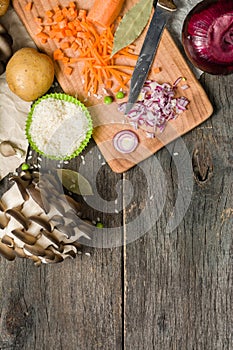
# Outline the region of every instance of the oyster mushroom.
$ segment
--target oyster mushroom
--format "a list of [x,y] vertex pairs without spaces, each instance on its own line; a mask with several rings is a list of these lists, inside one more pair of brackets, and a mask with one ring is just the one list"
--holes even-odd
[[42,196],[40,191],[36,189],[34,185],[32,184],[30,184],[27,188],[27,190],[30,195],[35,202],[47,213],[48,213],[50,207],[49,206],[47,200],[44,196]]
[[16,236],[17,238],[21,240],[26,244],[32,245],[36,243],[37,242],[37,238],[32,235],[31,234],[20,229],[14,229],[16,230],[12,230],[12,234]]
[[24,200],[27,201],[29,198],[29,196],[26,190],[26,186],[28,183],[24,181],[18,176],[13,176],[9,179],[12,180],[16,183],[21,194]]
[[[19,176],[11,177],[14,183],[8,191],[6,191],[0,200],[0,255],[12,261],[15,257],[30,259],[37,267],[44,263],[56,263],[61,262],[67,258],[75,258],[80,250],[81,244],[77,241],[81,237],[91,239],[86,233],[86,225],[90,228],[90,226],[84,223],[78,215],[77,211],[81,211],[81,205],[58,191],[58,188],[53,178],[43,179],[43,175],[30,170],[26,175],[24,171]],[[46,195],[46,188],[44,187],[47,182],[49,185],[49,191]],[[42,187],[37,186],[41,181]]]
[[29,222],[27,218],[19,211],[14,209],[9,209],[5,212],[16,219],[24,228],[24,229],[28,230],[29,226]]
[[50,248],[49,246],[45,251],[46,254],[45,257],[47,259],[50,261],[55,259],[56,255]]
[[72,236],[74,236],[75,232],[72,226],[70,225],[57,225],[56,227],[59,231],[63,232],[69,239]]
[[79,213],[81,210],[81,203],[80,203],[76,201],[71,197],[67,195],[62,195],[61,197],[71,208],[75,210],[76,213]]
[[[25,152],[9,141],[2,141],[0,144],[0,154],[1,152],[2,156],[7,157],[15,156],[16,155],[20,157],[24,155],[25,153]],[[0,44],[1,46],[1,42]]]
[[52,242],[58,247],[59,247],[60,243],[60,241],[57,235],[56,230],[52,231],[54,232],[45,231],[47,230],[42,230],[41,233]]
[[54,215],[50,220],[54,225],[58,224],[63,225],[65,224],[64,218],[62,216],[58,215]]
[[14,242],[13,238],[9,237],[11,236],[5,235],[4,235],[1,240],[2,242],[3,243],[11,247],[14,247]]
[[44,247],[43,247],[40,245],[36,243],[34,245],[30,245],[26,244],[24,245],[24,249],[30,253],[34,255],[44,257],[46,254]]
[[3,141],[2,143],[1,141],[0,148],[0,152],[4,157],[8,157],[16,155],[16,152],[14,148],[11,144],[11,143],[7,141]]
[[6,209],[2,201],[0,199],[0,211],[4,212],[5,208]]
[[0,229],[5,229],[3,228],[7,227],[8,224],[10,219],[9,219],[5,213],[0,213]]
[[[13,51],[12,50],[12,46],[13,42],[12,38],[8,33],[4,26],[1,23],[0,26],[0,75],[5,71],[6,67],[6,65],[8,61],[12,55]],[[0,13],[1,11],[1,2],[0,4]]]
[[1,240],[0,243],[0,251],[1,255],[7,259],[8,260],[14,260],[15,258],[15,253],[12,247],[10,247],[6,244],[4,244]]
[[23,248],[16,246],[15,245],[14,249],[16,256],[17,256],[21,258],[27,258],[27,255],[25,253]]
[[34,215],[35,216],[31,216],[28,218],[41,226],[46,230],[50,232],[52,231],[52,228],[50,223],[44,218],[43,217]]

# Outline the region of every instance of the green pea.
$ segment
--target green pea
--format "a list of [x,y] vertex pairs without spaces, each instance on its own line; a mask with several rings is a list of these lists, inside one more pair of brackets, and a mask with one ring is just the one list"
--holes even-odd
[[118,93],[117,91],[116,97],[117,99],[121,99],[125,97],[125,95],[123,91],[119,91]]
[[97,228],[103,228],[105,226],[100,222],[99,221],[96,225]]
[[107,104],[111,104],[113,102],[113,98],[110,96],[105,96],[104,99],[104,103]]
[[22,170],[25,171],[29,169],[30,168],[29,164],[25,163],[23,163],[21,167]]

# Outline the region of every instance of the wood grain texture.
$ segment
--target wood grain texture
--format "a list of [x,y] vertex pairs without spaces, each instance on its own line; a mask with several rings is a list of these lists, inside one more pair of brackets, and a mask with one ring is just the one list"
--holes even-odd
[[[122,248],[102,249],[87,247],[81,248],[82,254],[77,255],[76,259],[68,259],[62,264],[43,266],[39,268],[35,267],[32,262],[18,259],[10,263],[0,256],[0,349],[24,350],[29,349],[41,350],[64,349],[74,350],[99,349],[121,349],[122,343]],[[120,175],[109,172],[109,168],[102,165],[103,159],[99,157],[100,153],[92,140],[82,157],[93,153],[92,162],[84,165],[81,158],[73,160],[68,164],[63,164],[63,168],[68,167],[78,171],[86,176],[86,170],[93,180],[91,184],[94,189],[95,181],[102,198],[109,200],[115,200],[115,185]],[[108,215],[97,210],[84,205],[83,216],[96,221],[99,217],[106,225],[114,227],[121,226],[121,215]],[[59,163],[43,159],[41,163],[41,171],[52,168],[59,165]],[[37,164],[36,153],[28,162],[32,164]],[[1,194],[8,185],[5,181],[5,186],[1,183]],[[99,172],[96,178],[96,168]]]
[[[81,72],[83,63],[77,64],[70,78],[63,74],[63,64],[55,60],[55,68],[56,76],[61,86],[65,92],[78,98],[90,107],[89,110],[93,118],[94,127],[93,137],[111,168],[115,172],[122,173],[141,161],[145,159],[173,140],[189,131],[207,119],[212,114],[212,107],[204,90],[191,71],[188,65],[177,47],[168,31],[166,29],[162,36],[152,69],[149,78],[160,83],[167,82],[172,85],[178,77],[185,77],[190,88],[185,91],[178,87],[177,92],[177,96],[186,96],[190,102],[187,111],[171,123],[171,128],[166,128],[161,138],[160,131],[156,138],[148,140],[145,132],[136,131],[140,141],[139,146],[133,153],[126,155],[116,151],[112,143],[113,136],[119,131],[123,129],[132,129],[123,114],[118,111],[116,102],[107,107],[103,102],[103,99],[99,99],[91,95],[89,96],[84,95]],[[40,41],[36,36],[38,30],[38,26],[34,20],[35,16],[43,17],[45,11],[55,6],[57,2],[53,1],[48,2],[43,0],[38,1],[33,5],[31,13],[24,10],[27,0],[14,0],[13,5],[16,11],[39,49],[43,50],[52,57],[52,52],[58,47],[55,41],[49,40],[47,44],[42,45]],[[135,53],[139,52],[146,34],[146,29],[136,42]],[[94,1],[79,1],[78,6],[81,8],[89,8]],[[127,0],[125,3],[124,12],[137,2],[134,0]],[[157,74],[153,73],[153,67],[161,67],[161,71]],[[64,1],[61,5],[66,6],[70,1]],[[104,95],[100,90],[98,95]]]
[[[200,80],[214,107],[214,115],[182,138],[189,152],[192,169],[193,189],[191,201],[184,219],[172,233],[165,233],[166,224],[171,216],[176,199],[179,181],[175,161],[180,155],[177,151],[180,139],[157,152],[156,156],[147,159],[123,175],[113,173],[99,153],[93,141],[84,153],[85,167],[79,158],[64,166],[88,173],[98,189],[100,196],[106,200],[115,201],[117,197],[116,185],[119,180],[125,180],[120,188],[125,204],[131,195],[131,201],[125,207],[124,213],[107,213],[107,202],[103,208],[103,214],[90,208],[86,215],[94,219],[98,215],[107,227],[116,227],[134,221],[145,207],[146,197],[152,198],[146,175],[150,174],[149,178],[165,186],[167,192],[157,191],[159,201],[166,200],[161,214],[155,224],[148,230],[147,224],[154,221],[154,207],[149,208],[149,219],[143,222],[133,231],[123,227],[125,241],[138,231],[147,232],[144,236],[122,248],[100,249],[85,247],[84,254],[73,260],[68,260],[59,265],[34,267],[31,262],[18,259],[12,263],[0,258],[0,349],[17,350],[64,350],[119,350],[233,350],[233,283],[232,266],[233,242],[232,238],[233,226],[233,159],[232,155],[233,85],[232,76],[218,77],[204,74]],[[158,166],[158,171],[164,174],[165,184],[154,170],[152,159]],[[6,181],[0,185],[0,192],[3,193],[7,185]],[[133,183],[134,193],[129,192],[129,182]]]
[[[167,194],[163,212],[154,226],[141,239],[125,247],[125,339],[124,348],[142,350],[155,349],[184,350],[188,349],[203,350],[231,350],[233,345],[232,331],[233,319],[232,238],[233,221],[232,122],[233,114],[231,77],[215,77],[204,74],[201,80],[214,106],[215,114],[207,121],[182,138],[189,152],[193,168],[194,185],[191,202],[182,222],[174,231],[166,234],[166,227],[174,206],[179,185],[174,153],[173,157],[165,148],[157,154],[167,182]],[[126,174],[129,181],[145,181],[145,174],[139,169],[135,168]],[[125,220],[132,220],[139,212],[139,205],[135,204],[134,209],[125,211]],[[140,203],[144,192],[139,190],[137,196]],[[153,221],[153,214],[148,212],[148,221]],[[148,159],[143,169],[152,166]],[[136,229],[144,231],[144,223]],[[131,233],[126,231],[126,240]],[[176,142],[172,144],[175,153]]]
[[[55,350],[59,349],[84,350],[134,349],[143,350],[185,350],[189,349],[202,350],[231,350],[233,345],[232,332],[233,320],[232,231],[233,227],[232,128],[233,107],[231,99],[233,88],[231,77],[215,77],[203,75],[201,81],[211,98],[215,112],[210,119],[182,138],[189,152],[193,170],[192,174],[194,183],[191,202],[183,220],[173,232],[166,233],[165,228],[170,217],[175,203],[178,189],[178,181],[175,160],[178,147],[178,140],[158,152],[156,156],[149,158],[123,175],[113,173],[103,162],[94,143],[89,145],[84,158],[87,162],[83,168],[81,159],[77,159],[64,166],[93,174],[93,185],[95,181],[101,197],[111,201],[116,199],[116,184],[120,179],[124,180],[121,189],[124,195],[124,204],[128,200],[127,196],[131,194],[131,201],[125,206],[124,215],[106,213],[108,205],[104,206],[102,215],[91,208],[86,214],[94,219],[98,214],[107,227],[117,227],[134,221],[145,207],[147,193],[152,198],[153,193],[149,192],[147,175],[159,183],[159,178],[153,167],[153,162],[159,165],[166,181],[166,199],[162,212],[154,225],[147,231],[147,222],[154,222],[155,210],[153,206],[149,208],[147,221],[142,222],[130,232],[124,225],[125,241],[137,232],[146,233],[137,240],[121,248],[106,249],[84,248],[84,253],[73,260],[67,260],[62,264],[37,268],[33,266],[31,262],[18,259],[10,263],[1,257],[0,264],[0,348],[14,350],[22,349]],[[134,188],[134,194],[128,192],[129,186],[129,180]],[[157,193],[159,201],[163,202],[163,191]],[[4,191],[2,183],[0,191]]]

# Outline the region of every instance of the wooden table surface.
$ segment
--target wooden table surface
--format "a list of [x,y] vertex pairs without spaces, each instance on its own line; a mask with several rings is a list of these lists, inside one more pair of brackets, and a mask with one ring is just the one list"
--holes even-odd
[[[73,260],[67,259],[60,264],[36,267],[28,260],[17,259],[11,263],[0,257],[0,349],[73,350],[233,350],[233,286],[232,282],[233,226],[233,158],[232,153],[233,139],[233,83],[232,76],[214,76],[205,73],[199,78],[214,107],[214,114],[204,123],[124,174],[114,174],[103,161],[93,140],[84,153],[85,161],[76,159],[65,166],[78,170],[92,180],[92,186],[98,190],[97,199],[102,210],[90,209],[88,214],[94,221],[99,217],[108,231],[118,240],[118,247],[114,242],[108,248],[84,247],[83,253]],[[154,204],[154,196],[160,204],[158,209]],[[183,3],[181,14],[185,14],[186,7]],[[193,5],[199,1],[186,1]],[[180,211],[173,211],[177,204]],[[122,203],[122,210],[116,206]],[[114,211],[114,204],[119,212]]]

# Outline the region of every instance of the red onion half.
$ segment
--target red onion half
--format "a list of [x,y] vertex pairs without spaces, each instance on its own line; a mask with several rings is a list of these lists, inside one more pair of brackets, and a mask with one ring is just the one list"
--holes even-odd
[[228,74],[233,72],[233,0],[204,0],[195,6],[189,13],[184,21],[182,33],[182,40],[185,52],[190,61],[198,68],[211,74]]

